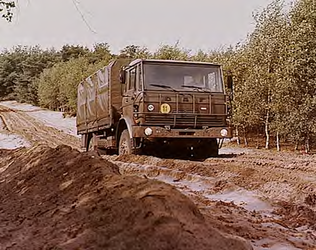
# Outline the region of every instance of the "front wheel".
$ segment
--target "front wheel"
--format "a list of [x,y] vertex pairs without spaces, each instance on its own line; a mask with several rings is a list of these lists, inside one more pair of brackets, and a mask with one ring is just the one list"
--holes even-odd
[[218,157],[219,153],[219,148],[218,146],[217,139],[211,139],[204,142],[201,142],[200,145],[195,148],[195,151],[194,158],[201,159],[203,160],[208,158],[211,157]]
[[125,129],[122,133],[120,137],[119,146],[118,151],[119,155],[124,155],[131,154],[132,152],[131,137],[130,139],[129,133],[127,129]]
[[119,143],[118,151],[119,155],[123,155],[134,154],[140,155],[144,152],[143,151],[142,147],[137,148],[133,148],[132,144],[132,140],[129,135],[129,133],[127,129],[125,129],[122,133],[120,138]]
[[209,147],[209,156],[212,157],[218,157],[219,153],[219,146],[217,140],[218,139],[215,139],[211,140]]

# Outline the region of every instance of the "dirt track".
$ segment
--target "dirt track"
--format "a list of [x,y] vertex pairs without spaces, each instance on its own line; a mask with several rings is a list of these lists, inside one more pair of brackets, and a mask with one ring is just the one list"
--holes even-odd
[[[204,162],[198,162],[157,158],[149,156],[105,156],[105,158],[119,166],[120,172],[126,175],[136,175],[151,179],[158,179],[173,185],[192,199],[210,224],[225,232],[241,236],[251,241],[255,249],[315,249],[316,239],[316,156],[310,155],[302,155],[291,153],[277,153],[261,150],[247,150],[246,153],[238,154],[229,153],[215,159],[208,159]],[[52,146],[66,144],[76,148],[80,146],[77,138],[65,134],[53,128],[48,127],[21,111],[14,111],[8,108],[0,107],[1,116],[9,130],[24,137],[32,144],[46,144]],[[230,147],[229,152],[240,151]],[[226,148],[221,152],[228,152]]]
[[0,105],[0,115],[3,121],[8,132],[14,133],[24,137],[25,139],[33,145],[42,144],[49,145],[53,147],[63,144],[68,145],[79,150],[80,146],[80,142],[78,138],[62,132],[52,127],[45,126],[45,124],[29,115],[25,111],[11,109]]

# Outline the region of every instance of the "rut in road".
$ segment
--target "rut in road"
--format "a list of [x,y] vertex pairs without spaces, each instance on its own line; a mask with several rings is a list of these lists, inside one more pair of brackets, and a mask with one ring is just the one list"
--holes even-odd
[[13,133],[17,134],[23,137],[33,145],[42,144],[48,145],[53,147],[64,144],[80,150],[80,143],[79,139],[74,136],[67,134],[52,127],[47,126],[42,122],[33,118],[23,111],[17,111],[0,105],[0,113],[3,120],[8,130]]

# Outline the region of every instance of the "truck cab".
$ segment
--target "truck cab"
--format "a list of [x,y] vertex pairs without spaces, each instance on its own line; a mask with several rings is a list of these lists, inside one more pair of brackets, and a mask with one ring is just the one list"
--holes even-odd
[[221,65],[197,62],[154,60],[135,60],[122,70],[121,82],[124,86],[122,94],[122,115],[129,118],[131,122],[130,135],[133,144],[129,145],[120,143],[119,152],[132,152],[127,147],[152,151],[159,150],[171,152],[172,156],[179,153],[201,157],[218,156],[218,139],[231,138],[231,130],[228,125],[227,102],[227,96],[224,91],[224,86]]

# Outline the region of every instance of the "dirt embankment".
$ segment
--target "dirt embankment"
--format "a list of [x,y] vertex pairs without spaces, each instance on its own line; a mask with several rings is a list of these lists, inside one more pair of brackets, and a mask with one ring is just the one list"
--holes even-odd
[[132,176],[126,176],[120,175],[117,166],[93,154],[81,153],[66,146],[60,146],[55,149],[44,146],[27,149],[21,149],[12,151],[6,150],[0,151],[0,249],[158,249],[206,249],[210,250],[229,249],[239,250],[252,248],[247,242],[237,237],[224,234],[213,228],[211,224],[207,224],[204,218],[192,201],[171,186],[158,181]]
[[316,191],[316,157],[311,155],[299,155],[291,153],[277,153],[260,150],[253,150],[246,154],[236,155],[222,155],[218,158],[210,158],[203,162],[199,162],[157,158],[149,156],[103,156],[105,158],[119,166],[121,173],[142,176],[162,180],[175,186],[192,199],[206,218],[210,220],[213,226],[222,231],[240,236],[252,242],[255,249],[313,249],[316,244],[315,224],[316,218],[316,201],[315,197]]

